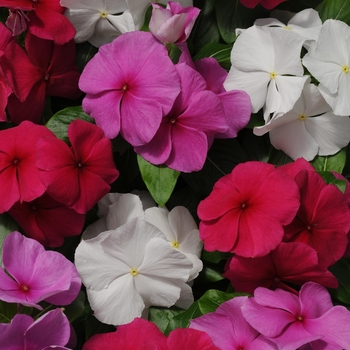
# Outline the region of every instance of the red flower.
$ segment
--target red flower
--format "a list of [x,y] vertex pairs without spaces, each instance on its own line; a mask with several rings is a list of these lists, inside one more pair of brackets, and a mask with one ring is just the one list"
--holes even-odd
[[33,123],[26,121],[15,127],[0,131],[0,137],[1,141],[0,146],[0,213],[8,211],[15,202],[31,201],[39,197],[45,192],[46,188],[39,177],[39,172],[36,165],[36,146],[39,139],[44,136],[53,138],[53,134],[46,127],[33,124]]
[[252,294],[257,287],[263,287],[271,289],[279,288],[296,293],[296,291],[284,282],[287,282],[297,285],[301,285],[309,280],[331,288],[337,288],[338,283],[335,277],[325,268],[319,265],[316,251],[312,248],[305,244],[296,242],[292,243],[282,243],[277,248],[264,257],[256,258],[246,258],[235,255],[231,259],[227,265],[227,271],[222,275],[230,280],[232,285],[237,292],[246,292]]
[[282,225],[286,225],[292,221],[299,207],[299,198],[298,187],[292,178],[272,165],[260,162],[248,162],[237,165],[232,172],[218,180],[210,195],[198,205],[198,215],[201,220],[200,227],[200,237],[204,242],[204,246],[207,251],[219,250],[225,252],[232,252],[245,257],[265,256],[282,241],[283,233]]
[[29,11],[27,15],[28,17],[28,28],[29,32],[40,38],[54,41],[58,44],[63,44],[74,38],[75,32],[75,28],[63,14],[65,8],[60,5],[60,0],[0,0],[0,7],[6,7],[13,10]]
[[116,180],[119,174],[114,164],[112,150],[111,141],[105,137],[102,129],[90,123],[77,119],[71,123],[68,129],[68,133],[69,139],[72,145],[70,148],[65,142],[56,138],[43,138],[38,142],[37,161],[37,165],[40,171],[40,176],[43,182],[47,187],[47,193],[54,199],[83,214],[93,207],[99,200],[109,192],[110,188],[109,184]]
[[8,105],[8,110],[12,122],[19,123],[24,120],[30,120],[34,122],[39,122],[42,113],[44,109],[46,95],[53,96],[57,96],[74,99],[79,97],[81,93],[78,87],[79,73],[75,61],[75,45],[73,40],[63,45],[57,45],[51,41],[40,39],[28,33],[25,40],[26,53],[15,40],[7,45],[4,55],[1,60],[4,73],[14,92],[9,98]]
[[260,5],[267,9],[272,9],[276,7],[278,5],[287,0],[240,0],[241,3],[245,6],[249,8],[253,8],[257,6],[260,2]]
[[319,174],[314,171],[302,170],[296,175],[295,180],[300,190],[300,197],[301,205],[294,220],[289,225],[285,227],[285,234],[283,240],[286,242],[302,242],[307,244],[314,248],[317,252],[320,264],[327,267],[333,264],[342,257],[346,249],[348,241],[347,234],[350,228],[350,211],[343,193],[334,185],[327,185]]
[[45,193],[42,196],[30,202],[18,202],[14,204],[9,213],[21,227],[27,236],[36,240],[45,246],[53,247],[57,247],[62,245],[65,237],[75,236],[81,234],[84,224],[85,216],[52,199],[52,198]]

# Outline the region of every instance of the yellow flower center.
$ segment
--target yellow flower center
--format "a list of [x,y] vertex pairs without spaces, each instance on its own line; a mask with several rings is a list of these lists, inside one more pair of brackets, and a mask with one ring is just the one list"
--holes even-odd
[[270,73],[270,79],[275,79],[277,75],[277,73],[273,71],[273,72]]
[[179,242],[177,241],[173,241],[172,243],[171,241],[171,245],[174,249],[178,249],[179,247]]
[[347,65],[343,65],[342,67],[342,71],[346,74],[350,73],[349,72],[349,66]]
[[307,119],[307,118],[308,117],[303,114],[302,113],[299,117],[299,120],[303,121]]
[[101,18],[107,18],[108,13],[105,11],[101,11],[100,14]]
[[133,277],[134,276],[138,275],[139,272],[138,271],[136,268],[132,268],[130,271],[130,273]]
[[287,25],[282,28],[286,30],[291,30],[291,27]]

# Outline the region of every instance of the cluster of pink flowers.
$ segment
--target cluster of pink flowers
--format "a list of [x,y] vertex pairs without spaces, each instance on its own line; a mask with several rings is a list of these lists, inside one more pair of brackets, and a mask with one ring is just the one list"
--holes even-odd
[[307,161],[300,159],[295,162],[277,168],[268,164],[257,162],[242,163],[235,167],[232,173],[221,178],[215,185],[211,194],[199,204],[198,213],[201,220],[200,227],[200,234],[206,250],[235,253],[227,263],[224,275],[230,280],[236,291],[252,293],[259,286],[273,289],[280,288],[296,292],[290,284],[300,285],[308,281],[313,281],[334,289],[339,285],[335,277],[328,271],[328,267],[338,261],[345,253],[348,243],[347,235],[350,228],[350,214],[346,196],[335,185],[327,184]]

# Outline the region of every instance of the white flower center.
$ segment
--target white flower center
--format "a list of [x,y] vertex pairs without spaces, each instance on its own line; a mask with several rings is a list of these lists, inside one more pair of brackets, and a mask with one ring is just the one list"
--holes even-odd
[[303,121],[307,119],[307,116],[303,114],[302,114],[300,115],[299,116],[299,120]]
[[101,11],[100,14],[101,18],[107,18],[108,14],[106,11]]
[[130,274],[133,276],[139,275],[137,274],[139,273],[137,268],[133,268],[130,270]]
[[291,30],[291,27],[287,25],[282,28],[289,31]]
[[270,73],[270,79],[275,79],[277,75],[277,73],[273,71],[273,72]]
[[347,65],[343,65],[342,68],[343,73],[348,74],[349,72],[349,66]]
[[178,249],[179,247],[179,242],[177,241],[173,241],[172,243],[171,241],[171,245],[174,249]]

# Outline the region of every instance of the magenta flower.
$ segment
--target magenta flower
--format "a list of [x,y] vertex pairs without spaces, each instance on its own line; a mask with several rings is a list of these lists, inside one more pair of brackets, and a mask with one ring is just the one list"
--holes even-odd
[[213,137],[215,133],[225,132],[227,127],[221,103],[216,94],[211,91],[206,90],[206,83],[199,73],[185,64],[178,64],[176,67],[181,79],[181,91],[175,102],[173,107],[169,113],[164,117],[157,132],[153,138],[148,144],[139,147],[135,147],[135,151],[148,161],[154,164],[165,164],[169,167],[176,170],[185,172],[198,171],[203,167],[208,150],[208,146],[209,142],[208,137]]
[[55,305],[68,305],[76,298],[80,290],[81,285],[81,281],[77,271],[74,265],[60,253],[53,251],[46,251],[42,245],[33,239],[27,238],[18,232],[14,231],[7,236],[4,241],[2,257],[6,272],[0,268],[0,300],[10,303],[19,303],[23,305],[35,307],[41,309],[39,302],[44,300]]
[[248,297],[236,297],[220,305],[215,312],[209,313],[199,317],[191,321],[190,328],[199,330],[207,333],[210,337],[215,345],[222,350],[243,349],[249,349],[270,350],[277,349],[273,342],[268,340],[252,327],[248,323],[243,316],[241,309]]
[[257,257],[264,256],[277,247],[283,237],[283,227],[293,220],[300,204],[298,187],[291,177],[269,164],[254,161],[237,165],[230,174],[224,176],[216,182],[210,195],[198,205],[198,215],[201,220],[199,229],[201,238],[204,243],[204,248],[208,251],[218,250],[224,252],[232,252],[244,257]]
[[80,79],[79,86],[87,94],[83,101],[83,109],[95,119],[97,125],[101,127],[108,138],[115,138],[120,132],[124,139],[134,146],[144,145],[150,141],[158,130],[163,116],[169,113],[180,90],[180,81],[174,65],[171,61],[165,46],[155,39],[151,33],[137,31],[123,34],[109,44],[103,45],[98,52],[85,67]]
[[38,142],[37,157],[37,165],[40,171],[40,178],[47,187],[47,192],[53,199],[66,205],[79,213],[84,214],[89,210],[110,191],[110,184],[117,179],[119,173],[115,166],[113,158],[111,141],[105,137],[102,130],[95,125],[79,119],[77,119],[70,124],[68,128],[68,136],[71,143],[71,148],[63,141],[57,138],[43,138]]
[[64,346],[69,342],[71,331],[70,324],[67,318],[64,314],[61,309],[58,308],[46,313],[35,321],[32,317],[22,314],[15,315],[10,324],[0,324],[0,343],[2,349],[11,350],[19,349],[24,350],[47,350],[53,348],[57,350],[68,350],[70,349]]
[[272,341],[282,350],[294,350],[303,345],[312,343],[312,349],[345,349],[349,348],[350,340],[350,312],[343,306],[333,306],[330,295],[325,288],[313,282],[307,282],[302,287],[298,296],[280,289],[273,291],[260,287],[255,290],[254,297],[247,300],[242,307],[242,312],[245,319],[258,331]]
[[178,2],[169,1],[167,5],[166,9],[158,4],[152,3],[153,10],[149,25],[150,32],[160,41],[168,44],[185,42],[188,38],[191,32],[196,19],[201,11],[197,8],[192,6],[183,8]]

